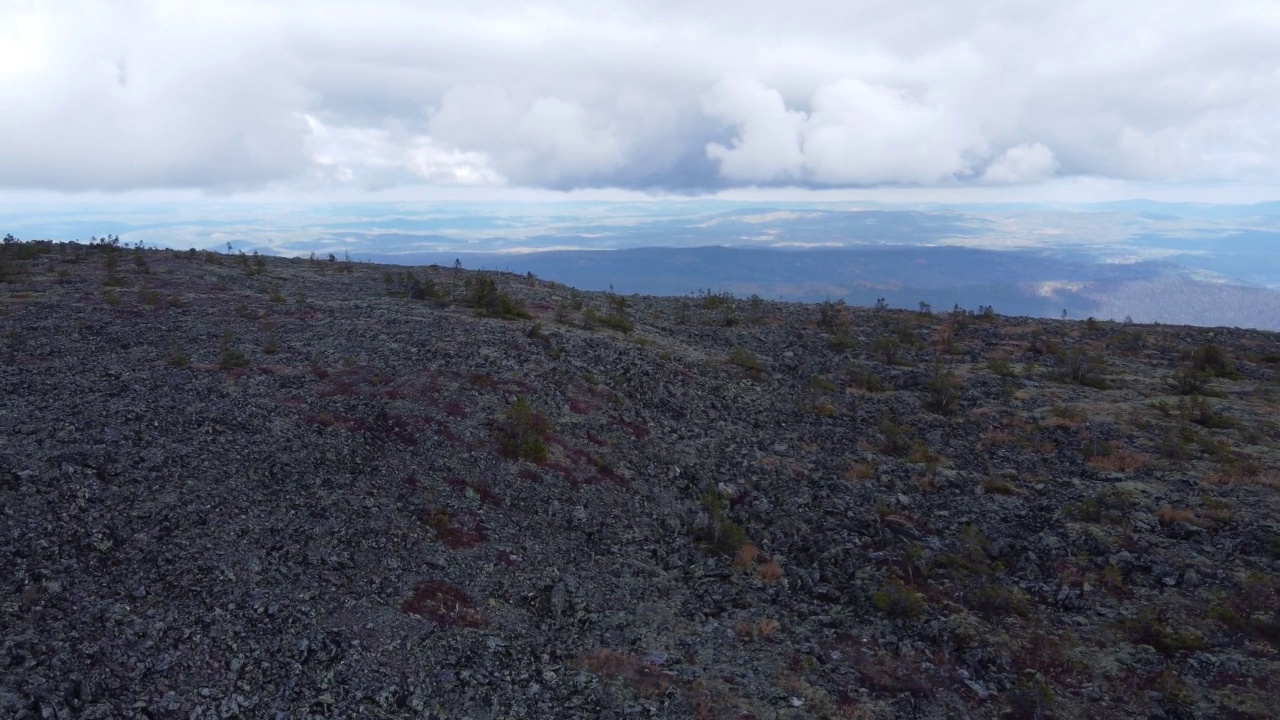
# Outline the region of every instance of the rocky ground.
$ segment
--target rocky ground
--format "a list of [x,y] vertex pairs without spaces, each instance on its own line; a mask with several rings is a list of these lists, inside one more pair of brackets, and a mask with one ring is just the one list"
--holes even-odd
[[0,718],[596,718],[1275,717],[1280,688],[1280,336],[1256,331],[1031,320],[980,312],[784,304],[714,295],[667,299],[583,293],[532,277],[309,260],[29,243],[5,246],[0,273]]

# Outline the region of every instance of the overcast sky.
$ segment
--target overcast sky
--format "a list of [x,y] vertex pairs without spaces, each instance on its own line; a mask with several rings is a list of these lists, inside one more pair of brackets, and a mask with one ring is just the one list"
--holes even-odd
[[1028,187],[1087,181],[1123,188],[1209,187],[1229,198],[1232,187],[1280,188],[1280,3],[1275,0],[827,0],[578,1],[533,2],[261,1],[172,2],[0,0],[0,198],[34,190],[68,192],[185,189],[221,195],[381,190],[389,188],[618,189],[663,193],[697,193],[762,188],[1000,188],[1014,195]]

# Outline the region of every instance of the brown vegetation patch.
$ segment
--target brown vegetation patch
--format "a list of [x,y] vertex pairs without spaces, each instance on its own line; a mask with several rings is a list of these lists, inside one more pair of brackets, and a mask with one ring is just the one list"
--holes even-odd
[[664,694],[674,681],[674,676],[640,660],[629,654],[605,649],[599,649],[582,658],[580,664],[588,671],[607,679],[618,680],[642,695],[647,696]]
[[401,604],[402,612],[435,621],[441,627],[460,627],[477,628],[483,626],[487,623],[466,592],[461,589],[438,580],[420,582],[414,587],[412,595]]

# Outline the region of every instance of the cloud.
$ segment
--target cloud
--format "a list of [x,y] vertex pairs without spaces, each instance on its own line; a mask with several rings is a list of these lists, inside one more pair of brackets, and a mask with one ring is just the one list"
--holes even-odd
[[380,128],[330,127],[313,116],[306,116],[310,131],[307,144],[314,166],[314,178],[321,185],[353,185],[372,190],[418,181],[441,186],[480,186],[505,184],[505,178],[491,166],[490,158],[483,153],[467,152],[442,146],[429,136],[412,134],[399,127]]
[[274,33],[270,17],[205,16],[199,11],[163,11],[145,8],[118,13],[90,4],[79,17],[75,8],[41,13],[47,5],[11,6],[0,14],[0,44],[7,48],[0,87],[0,185],[75,190],[119,190],[150,186],[195,186],[217,189],[256,187],[276,179],[305,173],[310,163],[305,144],[307,126],[301,112],[312,98],[282,50],[262,38]]
[[717,84],[708,95],[704,105],[710,114],[735,127],[737,135],[729,147],[715,142],[707,145],[708,157],[718,162],[721,176],[733,181],[762,183],[803,182],[821,185],[871,185],[887,183],[928,184],[948,180],[968,171],[970,164],[966,157],[982,149],[982,139],[964,131],[963,125],[944,108],[909,97],[905,92],[849,78],[816,88],[808,114],[787,108],[780,93],[751,80],[727,80]]
[[591,114],[578,104],[555,97],[517,98],[500,87],[457,87],[445,92],[439,111],[432,115],[428,127],[432,138],[452,146],[484,153],[491,157],[497,169],[518,184],[555,187],[583,185],[610,173],[622,165],[628,149],[625,140],[606,124],[609,118]]
[[738,135],[729,147],[715,142],[706,145],[707,156],[718,162],[721,175],[733,181],[758,182],[799,179],[805,164],[801,141],[807,119],[804,114],[786,109],[782,95],[754,80],[723,80],[714,87],[705,100],[704,107],[707,113],[737,127]]
[[1053,175],[1059,165],[1051,149],[1039,143],[1026,143],[1008,149],[995,160],[988,165],[982,175],[982,181],[992,184],[1019,184],[1037,182],[1047,179]]
[[798,0],[788,3],[544,0],[514,5],[491,0],[468,3],[315,0],[305,5],[273,0],[229,0],[202,4],[136,0],[70,0],[58,3],[0,1],[0,187],[73,191],[186,188],[218,192],[273,188],[469,185],[545,188],[622,188],[682,192],[753,186],[827,187],[1012,185],[1072,177],[1152,183],[1280,183],[1280,12],[1269,0],[1175,1],[1046,0],[1040,3],[931,0],[917,2]]

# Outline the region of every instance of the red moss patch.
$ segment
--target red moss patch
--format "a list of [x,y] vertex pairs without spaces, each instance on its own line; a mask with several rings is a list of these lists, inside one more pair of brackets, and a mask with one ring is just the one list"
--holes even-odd
[[422,581],[414,587],[413,594],[401,604],[401,612],[433,620],[441,627],[462,627],[477,628],[486,625],[485,620],[468,595],[461,589],[440,581]]
[[641,425],[620,419],[616,421],[618,425],[627,429],[632,432],[636,440],[645,440],[651,433],[649,429]]
[[630,655],[610,650],[600,649],[581,659],[580,664],[590,672],[605,678],[620,680],[642,695],[658,695],[664,693],[672,685],[673,675],[643,662]]

